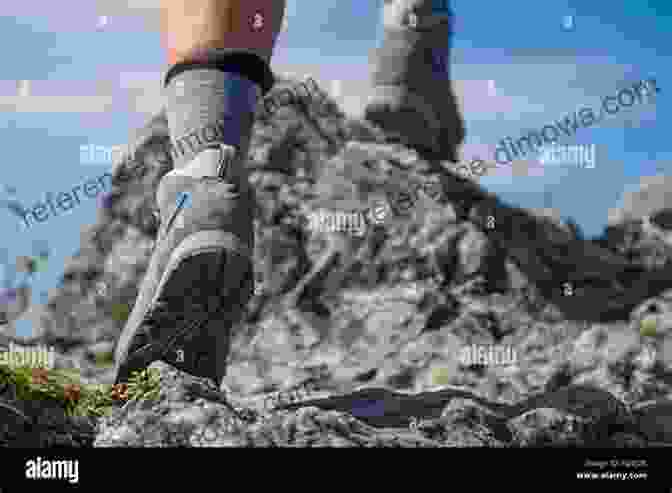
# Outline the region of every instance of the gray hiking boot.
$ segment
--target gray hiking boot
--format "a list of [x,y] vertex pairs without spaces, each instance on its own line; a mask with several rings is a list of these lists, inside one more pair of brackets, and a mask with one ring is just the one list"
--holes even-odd
[[448,0],[385,0],[383,11],[384,31],[382,45],[378,48],[372,61],[374,91],[365,111],[365,117],[408,146],[415,149],[427,159],[458,162],[458,148],[465,136],[464,125],[453,90],[449,70],[450,40],[452,33],[452,13],[448,6]]
[[[225,375],[232,328],[240,322],[254,288],[253,268],[251,260],[253,245],[253,194],[246,177],[238,160],[245,156],[229,145],[216,145],[202,151],[185,168],[173,170],[162,178],[156,193],[161,222],[154,251],[132,312],[120,337],[116,351],[116,383],[125,383],[134,371],[143,370],[154,361],[161,360],[194,376],[211,378],[218,386]],[[196,171],[214,163],[218,163],[218,176],[202,176]]]

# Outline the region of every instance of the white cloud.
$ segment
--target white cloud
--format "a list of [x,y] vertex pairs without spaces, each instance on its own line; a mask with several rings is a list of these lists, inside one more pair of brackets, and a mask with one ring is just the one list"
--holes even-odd
[[32,113],[40,112],[55,113],[102,113],[114,110],[114,102],[112,96],[0,96],[0,111],[7,112]]
[[163,103],[161,84],[164,73],[148,71],[149,72],[119,72],[119,87],[123,92],[128,102],[130,111],[150,116],[152,116],[161,110]]
[[17,81],[17,96],[24,97],[30,96],[31,88],[31,84],[30,80],[20,80],[22,81]]
[[101,16],[107,16],[108,18],[116,16],[131,16],[141,18],[148,29],[156,31],[159,27],[160,23],[160,0],[95,0],[94,4],[97,13]]
[[108,16],[106,15],[103,15],[99,16],[98,22],[96,27],[99,29],[101,29],[107,26],[108,22]]
[[144,15],[149,14],[158,15],[161,4],[161,0],[95,0],[95,5],[97,10],[101,11],[101,14],[113,12],[118,15],[128,15],[137,14]]
[[[160,24],[160,0],[95,0],[94,4],[96,11],[99,15],[114,16],[133,16],[142,18],[148,28],[153,30],[157,30]],[[286,14],[284,19],[283,30],[286,30],[290,20],[296,16],[299,10],[298,5],[298,0],[287,0],[286,9]],[[304,11],[301,16],[305,15]]]
[[156,71],[137,71],[129,72],[123,71],[119,73],[119,87],[123,89],[134,89],[143,88],[148,89],[153,85],[159,91],[161,84],[162,72]]
[[[114,16],[137,16],[141,17],[145,20],[149,27],[158,28],[159,24],[160,0],[95,0],[94,4],[95,8],[99,15]],[[298,4],[300,0],[287,0],[283,28],[285,31],[289,22],[298,14],[299,10]],[[309,5],[304,1],[302,8],[302,16],[306,15],[310,18],[313,11],[306,13],[305,8]],[[324,6],[320,4],[319,9],[322,10]]]
[[672,208],[672,177],[668,176],[656,175],[658,176],[645,176],[641,177],[639,185],[631,186],[623,193],[619,207],[615,208],[609,210],[608,221],[611,225],[627,219],[644,217],[658,210]]
[[[131,112],[151,116],[158,112],[162,106],[161,79],[163,74],[159,72],[123,72],[118,72],[118,81],[113,79],[114,75],[106,76],[94,81],[43,81],[36,82],[37,90],[46,88],[52,94],[31,95],[30,86],[17,81],[13,94],[0,94],[0,111],[26,113],[44,112],[49,113],[105,113],[127,110]],[[81,94],[63,94],[63,92],[73,92],[71,85]]]

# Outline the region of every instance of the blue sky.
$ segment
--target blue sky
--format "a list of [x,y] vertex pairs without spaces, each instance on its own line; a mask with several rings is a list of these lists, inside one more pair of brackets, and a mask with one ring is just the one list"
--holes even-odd
[[[468,126],[463,158],[490,158],[499,141],[506,136],[518,137],[526,130],[538,129],[583,106],[599,107],[601,97],[615,95],[621,88],[642,78],[655,77],[661,90],[655,102],[626,108],[589,129],[581,129],[565,144],[596,144],[596,169],[578,169],[565,166],[543,167],[534,162],[521,163],[523,172],[511,173],[507,167],[481,179],[482,184],[513,204],[531,208],[549,205],[574,218],[589,235],[598,234],[607,223],[609,209],[618,206],[624,190],[636,188],[643,177],[672,171],[672,143],[662,132],[672,127],[669,91],[672,86],[669,34],[672,23],[672,4],[662,1],[627,0],[622,6],[606,2],[513,0],[504,2],[451,1],[457,18],[452,68],[457,94]],[[121,145],[161,106],[160,77],[166,68],[157,28],[158,0],[70,0],[59,2],[24,0],[0,7],[0,32],[6,48],[0,75],[0,122],[5,164],[0,184],[16,188],[15,198],[29,208],[50,192],[66,191],[109,170],[112,164],[79,164],[79,145]],[[381,36],[380,15],[382,0],[289,0],[286,31],[282,33],[273,60],[273,70],[302,77],[313,77],[352,113],[360,112],[369,93],[369,54]],[[0,214],[0,223],[10,257],[30,253],[33,241],[47,240],[51,248],[51,261],[35,280],[36,303],[40,293],[56,285],[66,259],[79,248],[81,228],[96,221],[96,200],[85,199],[71,211],[23,231],[16,217],[7,212]],[[28,93],[17,97],[17,81],[30,80]],[[26,320],[16,325],[20,335],[32,329]],[[573,29],[564,28],[564,17],[573,15]]]

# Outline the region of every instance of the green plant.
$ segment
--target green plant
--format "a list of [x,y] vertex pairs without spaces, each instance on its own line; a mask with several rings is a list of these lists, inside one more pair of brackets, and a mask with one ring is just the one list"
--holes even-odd
[[121,323],[125,323],[129,316],[131,311],[130,307],[124,303],[115,303],[111,309],[111,315],[113,319]]
[[150,369],[144,369],[146,370],[136,372],[130,377],[128,385],[128,396],[129,400],[153,400],[158,399],[160,391],[160,375],[158,371]]
[[54,401],[62,405],[67,415],[74,416],[89,416],[100,417],[108,413],[116,403],[131,400],[152,400],[158,398],[160,390],[160,375],[156,371],[147,369],[133,374],[128,385],[88,384],[83,384],[77,371],[69,370],[48,370],[43,368],[25,367],[13,367],[0,365],[0,385],[11,385],[14,389],[18,400],[39,400]]
[[78,374],[70,370],[51,370],[26,366],[11,367],[0,365],[0,383],[11,385],[14,389],[16,396],[19,400],[49,400],[59,402],[69,414],[74,412],[82,395],[82,386]]
[[102,417],[112,410],[115,400],[112,396],[108,385],[89,385],[86,389],[76,407],[72,413],[81,416],[87,416]]
[[97,353],[94,357],[94,362],[96,366],[100,366],[104,367],[114,365],[114,353],[110,351],[110,352]]
[[431,371],[431,383],[436,386],[450,385],[452,375],[450,369],[445,367],[434,367]]
[[648,318],[645,318],[640,321],[640,334],[645,337],[654,337],[657,332],[657,320],[652,317]]

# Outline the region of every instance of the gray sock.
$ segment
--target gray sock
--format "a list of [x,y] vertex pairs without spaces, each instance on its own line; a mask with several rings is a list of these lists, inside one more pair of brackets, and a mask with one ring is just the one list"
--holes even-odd
[[237,74],[213,69],[190,69],[175,76],[165,89],[166,103],[166,115],[171,137],[171,155],[176,169],[183,167],[201,151],[215,144],[226,144],[237,148],[240,154],[247,154],[255,110],[262,91],[256,84]]

